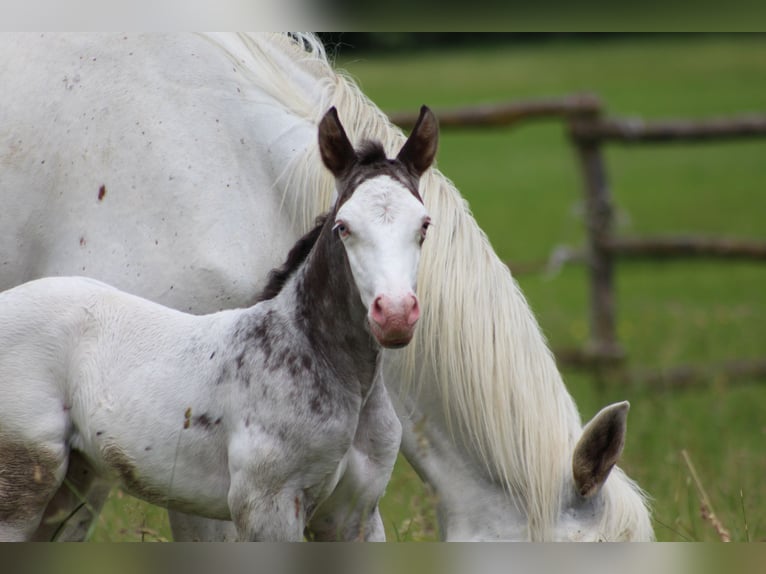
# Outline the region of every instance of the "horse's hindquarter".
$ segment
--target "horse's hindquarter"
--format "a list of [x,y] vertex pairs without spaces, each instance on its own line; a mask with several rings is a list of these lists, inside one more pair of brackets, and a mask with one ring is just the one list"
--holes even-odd
[[304,133],[311,125],[281,113],[277,120],[265,97],[233,67],[227,55],[202,38],[191,36],[3,36],[0,40],[0,80],[6,88],[0,96],[0,123],[4,129],[0,147],[0,188],[5,204],[0,213],[0,290],[45,275],[87,275],[158,302],[197,313],[244,305],[254,296],[267,270],[275,265],[292,244],[292,233],[272,233],[280,220],[287,229],[291,223],[271,185],[284,162],[274,156],[315,141]]
[[66,432],[70,419],[68,393],[66,388],[67,368],[83,318],[83,309],[72,306],[66,301],[52,310],[47,302],[58,295],[51,292],[49,282],[33,283],[0,293],[0,434],[3,440],[34,444],[48,444],[63,453]]
[[120,480],[131,493],[161,505],[178,504],[183,508],[198,507],[206,514],[226,517],[227,466],[224,420],[225,403],[211,381],[216,371],[206,365],[215,344],[221,321],[216,318],[186,315],[120,292],[92,280],[81,278],[51,278],[30,283],[8,292],[18,300],[12,309],[4,296],[1,312],[28,319],[24,326],[29,343],[11,350],[10,357],[24,357],[25,363],[34,363],[14,383],[23,390],[33,383],[37,402],[24,405],[22,436],[28,436],[41,424],[53,420],[53,413],[60,413],[66,424],[58,424],[59,441],[81,452],[103,477]]

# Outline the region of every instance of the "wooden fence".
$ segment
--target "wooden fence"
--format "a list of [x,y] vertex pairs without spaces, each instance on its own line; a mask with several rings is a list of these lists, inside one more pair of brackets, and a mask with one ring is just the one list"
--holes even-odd
[[[470,107],[451,110],[435,111],[443,128],[451,128],[511,126],[523,121],[554,118],[565,122],[579,161],[584,180],[585,214],[587,238],[584,252],[565,252],[560,254],[559,262],[582,261],[587,263],[589,272],[590,336],[588,344],[582,349],[555,351],[560,363],[584,367],[612,377],[619,375],[627,381],[637,380],[661,386],[689,386],[699,380],[721,375],[733,378],[766,377],[766,360],[734,361],[709,367],[683,365],[667,370],[628,371],[623,368],[625,353],[617,338],[614,286],[615,258],[671,258],[708,257],[766,261],[766,242],[702,236],[668,236],[633,238],[617,237],[614,232],[614,206],[601,147],[609,142],[624,145],[722,141],[750,137],[766,137],[766,114],[702,120],[649,121],[604,117],[602,102],[597,96],[586,94],[552,99]],[[407,127],[414,125],[416,115],[408,113],[390,114],[392,122]]]

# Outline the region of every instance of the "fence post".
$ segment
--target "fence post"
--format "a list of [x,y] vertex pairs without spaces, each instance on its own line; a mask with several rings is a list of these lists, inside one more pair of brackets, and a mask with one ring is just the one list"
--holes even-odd
[[617,340],[616,331],[613,256],[609,248],[613,230],[613,206],[599,139],[579,136],[574,124],[585,124],[599,120],[599,112],[577,115],[570,124],[570,133],[575,143],[584,179],[585,209],[587,240],[587,258],[589,278],[590,302],[590,339],[586,352],[598,363],[610,363],[624,359],[624,352]]

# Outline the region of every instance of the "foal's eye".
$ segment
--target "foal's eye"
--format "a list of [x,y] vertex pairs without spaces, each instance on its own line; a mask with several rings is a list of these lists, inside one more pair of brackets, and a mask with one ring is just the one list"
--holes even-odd
[[431,220],[430,218],[426,218],[423,222],[421,228],[421,241],[425,239],[427,231],[431,224]]
[[341,238],[345,238],[350,235],[350,231],[348,227],[345,222],[338,220],[335,224],[333,228],[334,231],[337,230]]

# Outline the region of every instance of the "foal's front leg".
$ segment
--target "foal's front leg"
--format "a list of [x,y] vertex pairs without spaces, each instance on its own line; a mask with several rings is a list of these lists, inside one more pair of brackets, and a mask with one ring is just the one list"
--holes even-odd
[[269,541],[292,542],[302,541],[305,525],[303,495],[295,490],[282,488],[278,493],[266,487],[253,487],[252,477],[243,476],[233,476],[229,494],[229,503],[232,519],[236,527],[240,541]]
[[305,509],[302,492],[291,484],[291,478],[297,471],[286,452],[286,445],[267,436],[256,436],[251,432],[245,431],[232,436],[228,449],[230,483],[228,495],[228,506],[240,541],[302,541],[305,524]]
[[311,539],[318,541],[385,541],[385,532],[378,505],[392,472],[401,441],[401,424],[392,405],[381,376],[376,381],[362,410],[354,440],[346,455],[346,466],[345,471],[332,494],[322,502],[310,520],[308,528]]
[[236,541],[238,537],[234,524],[229,520],[216,520],[184,513],[178,511],[168,510],[168,515],[174,542],[229,542]]

